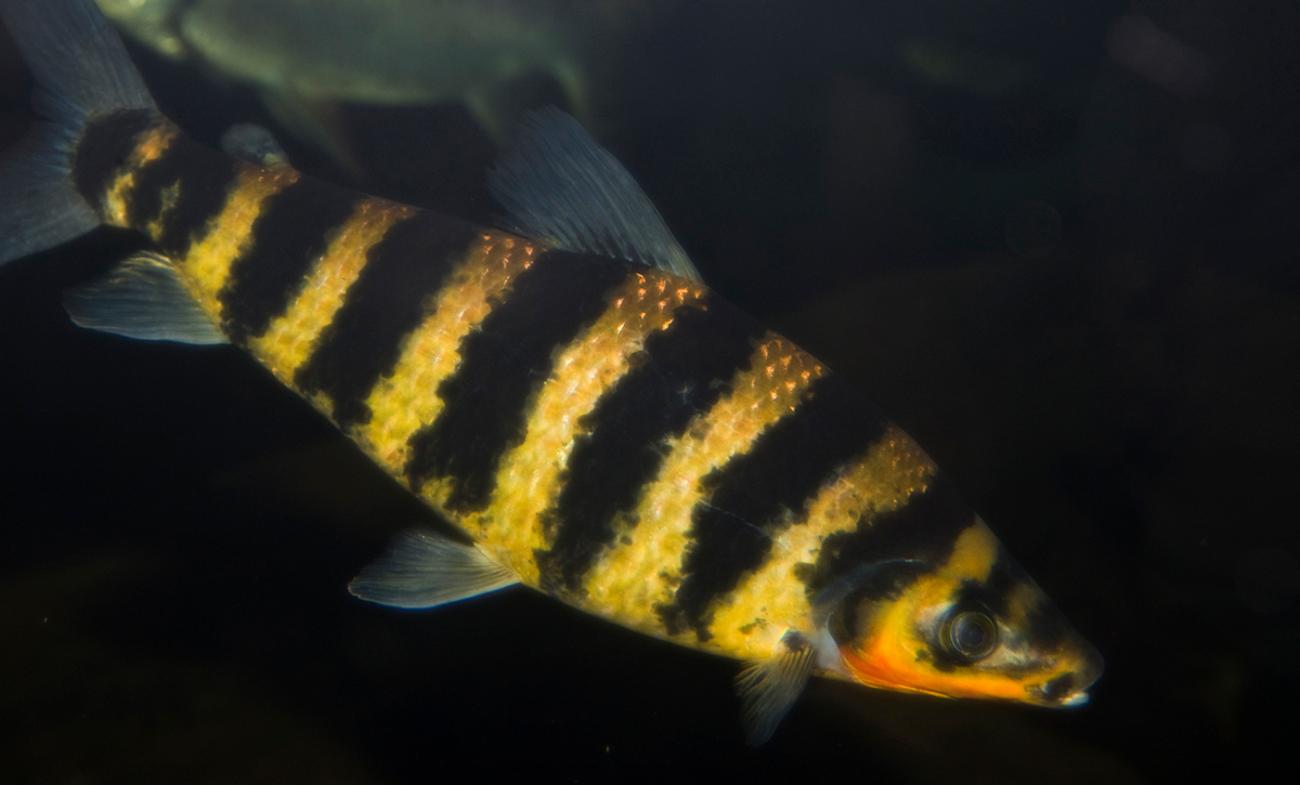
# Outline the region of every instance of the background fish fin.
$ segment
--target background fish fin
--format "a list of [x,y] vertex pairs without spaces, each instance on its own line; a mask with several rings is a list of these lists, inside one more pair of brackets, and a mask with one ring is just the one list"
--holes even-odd
[[388,606],[411,609],[427,609],[470,598],[509,587],[520,582],[513,573],[488,557],[475,546],[464,544],[424,529],[411,529],[398,536],[387,554],[369,565],[348,584],[349,592],[360,599]]
[[140,340],[164,341],[200,345],[214,345],[229,342],[185,288],[170,259],[155,253],[145,252],[130,257],[102,277],[67,291],[64,296],[64,307],[74,323],[81,327]]
[[572,117],[556,109],[546,108],[529,114],[521,124],[521,131],[511,150],[505,154],[489,174],[489,190],[505,209],[509,228],[563,250],[595,253],[651,266],[700,282],[701,276],[656,209],[626,169],[609,152],[600,147]]
[[592,92],[586,76],[591,71],[576,62],[566,60],[552,64],[552,74],[559,84],[570,112],[584,128],[594,128],[593,124],[599,119],[593,108]]
[[789,648],[780,655],[770,660],[750,664],[737,676],[736,687],[742,702],[742,721],[748,743],[753,746],[761,745],[768,740],[802,691],[814,668],[816,660],[816,649],[800,635],[791,632],[783,642]]
[[508,143],[524,109],[512,91],[509,79],[498,83],[486,84],[466,91],[463,97],[465,107],[485,134],[498,146],[504,146]]
[[221,136],[221,146],[223,151],[232,156],[262,166],[289,166],[289,158],[272,133],[262,126],[251,123],[240,123],[230,126]]

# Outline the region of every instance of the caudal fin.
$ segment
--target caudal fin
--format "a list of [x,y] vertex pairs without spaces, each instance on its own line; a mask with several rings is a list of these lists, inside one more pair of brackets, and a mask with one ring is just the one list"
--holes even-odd
[[100,219],[75,188],[72,177],[73,156],[82,133],[92,119],[123,110],[155,109],[154,103],[113,28],[89,0],[0,0],[0,19],[19,48],[35,80],[34,109],[38,119],[27,137],[0,157],[0,265],[72,239],[99,225]]

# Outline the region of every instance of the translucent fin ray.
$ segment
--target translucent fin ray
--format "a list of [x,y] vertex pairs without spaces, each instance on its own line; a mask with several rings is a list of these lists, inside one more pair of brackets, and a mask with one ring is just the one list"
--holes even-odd
[[648,197],[616,158],[597,144],[573,117],[550,107],[527,115],[515,145],[497,164],[489,176],[489,189],[506,210],[507,228],[564,250],[595,253],[654,267],[699,282],[701,276]]
[[158,254],[146,252],[130,257],[101,278],[70,290],[64,295],[64,306],[74,323],[82,327],[134,339],[202,345],[223,344],[229,342],[186,290],[170,260]]
[[40,123],[0,160],[0,265],[61,244],[92,230],[100,223],[100,219],[75,189],[70,176],[71,150],[75,143],[69,130],[52,123]]
[[116,33],[89,0],[6,0],[0,4],[0,19],[20,50],[35,80],[34,107],[41,119],[24,141],[5,153],[0,165],[0,265],[73,239],[100,224],[100,219],[75,189],[71,176],[72,156],[88,120],[98,115],[126,109],[154,109],[154,104]]
[[154,109],[155,105],[116,32],[90,0],[6,0],[0,7],[0,16],[19,49],[36,82],[35,107],[45,118],[77,130],[90,118],[97,114],[127,109]]
[[518,578],[506,568],[489,558],[475,546],[464,544],[423,529],[411,529],[398,536],[387,554],[366,567],[348,586],[349,592],[360,599],[378,604],[407,609],[427,609],[501,590],[519,583]]
[[752,746],[758,746],[769,740],[776,728],[791,708],[806,684],[815,666],[817,650],[800,636],[791,634],[786,636],[787,651],[770,660],[750,664],[737,676],[736,687],[742,702],[742,720],[747,742]]

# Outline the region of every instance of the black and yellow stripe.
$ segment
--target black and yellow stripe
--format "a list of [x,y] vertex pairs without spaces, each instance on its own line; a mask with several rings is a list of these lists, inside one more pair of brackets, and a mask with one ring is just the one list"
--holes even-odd
[[762,564],[746,573],[731,591],[715,598],[709,608],[709,638],[726,650],[753,648],[752,640],[781,636],[784,623],[811,634],[815,598],[830,583],[858,565],[832,564],[820,573],[815,569],[823,554],[830,555],[855,533],[869,531],[882,517],[911,505],[917,494],[927,493],[936,467],[910,438],[893,425],[887,425],[880,435],[851,460],[834,470],[803,504],[801,517],[775,532]]
[[[538,374],[539,384],[526,398],[526,414],[517,436],[511,438],[497,458],[492,489],[481,505],[459,512],[459,523],[485,547],[503,557],[526,582],[541,583],[539,554],[548,549],[554,536],[552,511],[568,477],[567,458],[577,441],[592,428],[591,413],[616,382],[641,362],[647,340],[672,329],[678,318],[701,307],[702,289],[679,284],[670,288],[668,277],[646,271],[630,270],[620,283],[608,291],[598,318],[583,326],[571,341],[557,343],[548,354],[549,374]],[[455,486],[445,477],[426,485],[425,490],[436,504],[445,504]],[[549,258],[544,256],[534,269],[545,274]],[[520,298],[523,293],[515,291],[510,298]],[[550,272],[563,274],[558,266]]]
[[249,248],[232,266],[232,271],[218,297],[223,306],[224,326],[233,341],[242,344],[266,332],[274,318],[286,310],[316,262],[326,251],[339,228],[356,212],[363,197],[353,192],[308,179],[301,179],[270,198],[255,221]]
[[780,337],[769,333],[755,346],[744,369],[734,376],[727,392],[706,411],[695,416],[682,433],[665,444],[665,456],[654,476],[640,489],[634,506],[615,515],[615,539],[586,572],[581,589],[586,602],[601,608],[614,618],[635,619],[643,627],[667,634],[672,632],[658,613],[672,603],[683,579],[687,554],[692,544],[694,509],[709,502],[711,492],[703,483],[704,479],[751,449],[763,433],[800,407],[813,383],[826,372],[819,363]]
[[[181,259],[200,238],[212,238],[211,224],[223,214],[228,214],[232,202],[238,203],[239,192],[256,186],[241,184],[261,175],[242,164],[178,134],[156,160],[136,171],[135,182],[129,194],[128,219],[130,225],[143,228],[159,248],[167,255]],[[222,228],[234,228],[235,224],[227,219]],[[251,209],[239,216],[255,216],[257,212]]]
[[448,509],[468,512],[484,506],[495,484],[499,457],[520,437],[533,391],[551,374],[554,355],[609,306],[609,294],[631,274],[626,267],[578,255],[552,251],[547,252],[515,281],[511,295],[496,307],[464,344],[460,369],[440,385],[439,394],[447,404],[439,418],[414,436],[406,471],[409,482],[417,488],[436,478],[449,486],[434,496]]
[[847,573],[860,563],[905,558],[929,565],[942,564],[947,560],[960,533],[977,522],[975,516],[948,479],[936,471],[925,483],[924,488],[909,499],[907,503],[873,519],[861,521],[853,530],[837,533],[825,539],[817,560],[808,572],[807,589],[814,594],[828,586],[834,579]]
[[[298,281],[287,305],[260,334],[249,340],[249,347],[283,383],[293,386],[299,371],[314,353],[322,336],[335,318],[366,265],[371,249],[378,245],[392,228],[415,213],[413,209],[382,200],[366,198],[358,202],[347,219],[330,233],[324,252],[317,256],[304,277]],[[308,397],[323,411],[332,412],[332,401],[318,395]]]
[[652,633],[739,656],[768,657],[787,628],[809,631],[813,596],[860,560],[924,552],[940,562],[972,518],[919,449],[806,353],[750,320],[700,286],[656,270],[541,247],[516,236],[322,184],[283,167],[264,168],[230,161],[185,141],[164,121],[133,113],[91,130],[77,157],[78,183],[110,220],[146,230],[174,259],[190,291],[227,333],[334,420],[381,464],[527,581],[595,613]]
[[440,393],[443,382],[457,372],[462,360],[461,348],[467,336],[477,329],[501,300],[509,293],[516,278],[535,264],[537,246],[502,233],[484,231],[462,258],[440,291],[430,299],[425,318],[401,340],[395,365],[370,389],[365,403],[371,419],[353,432],[358,441],[396,477],[406,477],[412,436],[439,418],[446,404]]
[[762,333],[752,321],[741,318],[725,303],[706,293],[702,307],[681,312],[668,330],[649,336],[636,364],[607,390],[588,417],[589,429],[576,439],[566,466],[566,481],[548,518],[554,532],[548,549],[539,555],[544,583],[549,589],[570,596],[580,596],[582,580],[597,557],[619,535],[617,513],[632,508],[642,487],[655,476],[664,459],[667,443],[680,437],[693,419],[713,406],[726,393],[733,378],[744,368]]
[[295,387],[302,392],[332,401],[334,419],[345,428],[369,421],[371,414],[366,402],[370,389],[397,364],[403,339],[420,324],[434,299],[454,269],[480,235],[478,231],[466,223],[424,211],[417,211],[393,225],[379,242],[369,249],[357,279],[352,283],[341,306],[322,332],[309,359],[295,374]]
[[130,175],[134,183],[134,173],[160,156],[171,143],[178,132],[175,127],[160,120],[157,115],[146,110],[130,110],[113,113],[95,120],[88,125],[77,145],[72,161],[72,179],[78,191],[88,203],[98,206],[109,222],[119,226],[128,226],[127,209],[120,198],[110,207],[109,198],[114,186],[125,176]]
[[688,625],[704,640],[710,636],[708,610],[717,599],[734,588],[745,574],[759,567],[768,558],[775,534],[798,521],[805,505],[812,501],[818,488],[833,480],[836,471],[857,453],[880,437],[886,425],[878,415],[847,389],[840,378],[826,374],[810,388],[807,400],[795,411],[767,430],[750,450],[702,481],[709,490],[709,501],[695,510],[692,532],[693,542],[683,566],[683,582],[671,603],[658,610],[667,627],[674,635]]

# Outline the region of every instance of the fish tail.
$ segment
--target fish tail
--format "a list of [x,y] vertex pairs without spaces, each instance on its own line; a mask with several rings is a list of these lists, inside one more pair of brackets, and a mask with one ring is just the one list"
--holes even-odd
[[103,220],[77,186],[77,171],[85,129],[101,120],[129,114],[156,114],[156,107],[117,34],[90,0],[5,0],[0,5],[0,19],[15,42],[34,78],[33,109],[38,118],[25,138],[0,156],[0,265],[61,244],[98,226]]

